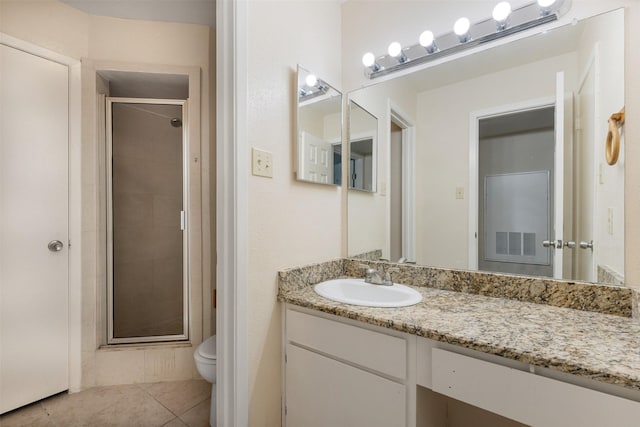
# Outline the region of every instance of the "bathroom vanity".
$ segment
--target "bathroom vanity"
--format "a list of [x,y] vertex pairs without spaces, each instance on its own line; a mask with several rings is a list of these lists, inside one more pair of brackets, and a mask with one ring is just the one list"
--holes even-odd
[[[325,299],[314,292],[312,284],[349,272],[349,259],[281,272],[279,300],[283,303],[283,418],[287,426],[397,426],[436,425],[442,414],[428,414],[417,420],[417,386],[421,387],[528,425],[539,426],[635,426],[640,422],[640,324],[636,319],[599,312],[595,306],[585,306],[589,311],[427,287],[428,283],[414,287],[423,295],[423,301],[415,306],[396,308],[374,308],[342,304]],[[424,267],[404,266],[402,276],[418,280]],[[591,301],[608,298],[592,295],[599,290],[593,287]]]

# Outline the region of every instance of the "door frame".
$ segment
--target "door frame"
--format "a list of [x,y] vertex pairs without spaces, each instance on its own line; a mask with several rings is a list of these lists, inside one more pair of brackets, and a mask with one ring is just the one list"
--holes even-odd
[[[217,426],[246,426],[249,422],[249,409],[248,292],[248,255],[249,251],[248,200],[249,162],[242,160],[249,158],[248,123],[247,113],[248,103],[248,1],[216,1],[216,225],[216,275],[217,297],[216,323],[217,361],[217,391],[215,396],[217,407]],[[343,162],[343,176],[346,167]]]
[[[402,211],[402,248],[403,256],[409,261],[416,261],[416,241],[415,190],[416,186],[415,167],[415,153],[416,149],[415,136],[415,123],[406,112],[405,112],[396,104],[389,100],[388,104],[389,118],[387,135],[390,135],[390,122],[392,121],[402,129],[402,186],[403,190]],[[387,211],[390,219],[391,212],[390,198],[387,199],[388,207]],[[387,230],[387,240],[390,245],[390,220]],[[387,170],[388,177],[390,177],[390,170]]]
[[[189,265],[190,253],[189,249],[190,241],[190,203],[189,190],[190,186],[189,169],[189,154],[190,150],[188,101],[175,99],[137,98],[117,97],[106,97],[105,123],[106,135],[106,194],[107,266],[106,270],[107,284],[107,344],[122,344],[189,340],[190,334],[189,322],[190,316],[190,284]],[[130,338],[115,338],[113,327],[113,287],[114,283],[113,272],[113,180],[112,159],[113,155],[112,108],[115,103],[159,105],[178,105],[182,107],[182,193],[182,226],[183,236],[182,240],[183,290],[183,333],[176,335],[150,336]]]
[[[597,153],[598,141],[595,140],[596,136],[605,134],[602,129],[603,125],[597,120],[590,124],[583,122],[581,114],[578,99],[579,94],[586,84],[589,74],[593,71],[594,110],[593,108],[594,119],[601,116],[600,98],[601,90],[599,82],[601,81],[600,49],[600,42],[596,42],[589,55],[580,74],[576,88],[575,93],[576,104],[574,108],[578,125],[574,127],[574,131],[581,131],[587,126],[592,126],[594,138],[593,145],[594,150],[592,168],[595,177],[591,186],[588,190],[592,192],[592,199],[589,208],[592,213],[592,226],[590,239],[594,242],[591,255],[591,264],[589,267],[593,281],[597,280],[597,263],[599,248],[598,242],[601,236],[596,235],[597,229],[596,225],[598,221],[598,177],[603,173],[599,171],[599,157]],[[586,249],[578,249],[578,246],[573,254],[574,260],[572,267],[572,277],[577,277],[577,270],[580,266],[579,254]],[[578,242],[585,239],[578,234],[578,225],[575,219],[572,225],[574,239]],[[574,206],[578,207],[579,192],[575,191],[573,196]]]
[[[498,106],[470,112],[469,133],[469,177],[468,192],[469,196],[468,200],[468,269],[472,271],[478,271],[478,229],[479,197],[478,190],[479,180],[478,176],[479,170],[479,124],[480,120],[521,112],[551,107],[555,108],[556,102],[556,97],[542,97],[521,102]],[[557,206],[554,206],[554,218],[557,210]]]
[[82,363],[81,329],[82,319],[81,315],[82,253],[82,215],[81,192],[81,119],[81,64],[80,60],[60,54],[0,32],[0,43],[5,45],[68,67],[69,88],[68,103],[68,127],[69,131],[68,142],[68,194],[69,270],[69,318],[68,322],[69,336],[69,390],[73,392],[80,391],[81,387]]

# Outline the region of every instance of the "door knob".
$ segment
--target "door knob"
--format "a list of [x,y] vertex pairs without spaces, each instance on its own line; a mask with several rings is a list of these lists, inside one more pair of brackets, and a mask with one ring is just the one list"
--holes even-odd
[[61,241],[57,240],[52,240],[52,241],[48,243],[48,249],[53,252],[57,252],[62,250],[64,245],[63,244]]
[[576,242],[572,241],[568,241],[564,243],[564,246],[570,249],[574,249],[576,246]]
[[593,250],[593,240],[589,241],[591,242],[581,241],[579,244],[580,248],[583,249],[589,249]]
[[562,249],[563,247],[563,241],[561,240],[554,241],[556,240],[548,241],[550,240],[546,240],[542,243],[544,247],[550,247],[558,249]]

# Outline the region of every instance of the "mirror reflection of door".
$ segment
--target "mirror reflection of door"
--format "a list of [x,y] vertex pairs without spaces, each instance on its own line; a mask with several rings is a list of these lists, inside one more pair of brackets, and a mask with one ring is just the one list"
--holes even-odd
[[554,177],[554,107],[550,106],[486,118],[479,121],[479,162],[478,193],[481,198],[478,213],[478,266],[480,270],[551,277],[553,273],[553,254],[541,243],[552,235],[554,207],[553,199]]
[[403,252],[403,187],[402,183],[403,169],[403,151],[402,128],[392,120],[390,123],[390,182],[389,187],[390,207],[391,211],[390,218],[390,260],[396,261],[408,257]]
[[576,95],[575,154],[576,158],[574,200],[576,212],[581,214],[575,216],[574,229],[574,235],[578,241],[577,246],[573,253],[574,257],[574,267],[573,276],[582,280],[595,281],[594,251],[598,248],[580,248],[580,242],[591,242],[594,238],[594,221],[596,173],[594,169],[595,141],[594,129],[595,123],[595,64],[591,60]]
[[375,116],[363,108],[358,104],[350,100],[349,103],[349,148],[350,153],[349,162],[349,188],[371,192],[376,192],[377,172],[377,142],[378,120]]
[[365,138],[363,139],[351,140],[350,166],[350,188],[372,191],[373,173],[373,138]]

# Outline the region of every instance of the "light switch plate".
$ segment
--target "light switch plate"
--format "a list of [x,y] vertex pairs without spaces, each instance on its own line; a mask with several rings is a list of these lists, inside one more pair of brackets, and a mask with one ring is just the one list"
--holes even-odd
[[272,153],[254,148],[252,148],[252,175],[259,176],[271,178],[273,177]]
[[457,187],[455,193],[456,199],[464,199],[464,188],[462,187]]

